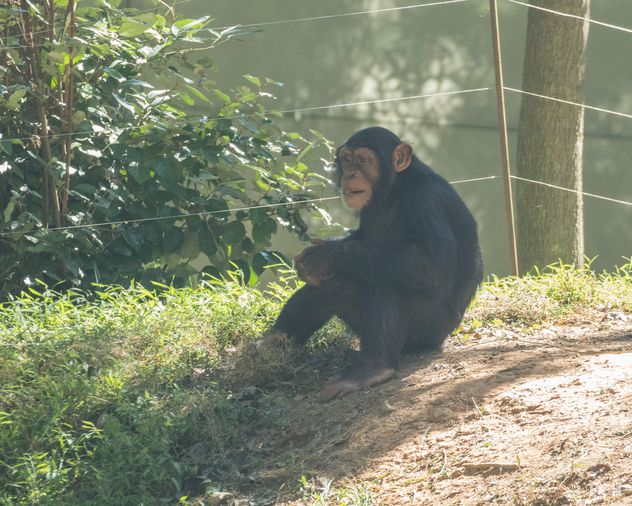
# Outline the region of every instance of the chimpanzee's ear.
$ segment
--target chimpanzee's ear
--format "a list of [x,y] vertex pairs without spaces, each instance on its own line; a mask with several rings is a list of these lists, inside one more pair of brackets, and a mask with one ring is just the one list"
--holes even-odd
[[411,163],[412,159],[413,152],[412,147],[408,144],[402,143],[397,146],[393,152],[393,158],[392,163],[395,171],[399,173],[403,171],[409,167]]

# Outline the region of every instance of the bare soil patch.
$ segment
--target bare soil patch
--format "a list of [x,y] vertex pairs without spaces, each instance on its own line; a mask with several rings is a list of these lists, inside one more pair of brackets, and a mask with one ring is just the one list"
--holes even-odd
[[[222,479],[239,504],[311,504],[320,492],[321,504],[440,505],[516,504],[521,505],[601,504],[632,505],[632,316],[618,312],[591,312],[571,320],[522,331],[488,328],[464,343],[458,336],[450,339],[442,352],[406,358],[395,379],[376,388],[324,404],[317,403],[314,381],[301,388],[299,380],[247,398],[261,413],[251,439],[227,464]],[[363,491],[365,502],[344,502],[333,490]],[[313,485],[312,496],[297,485],[301,475]]]

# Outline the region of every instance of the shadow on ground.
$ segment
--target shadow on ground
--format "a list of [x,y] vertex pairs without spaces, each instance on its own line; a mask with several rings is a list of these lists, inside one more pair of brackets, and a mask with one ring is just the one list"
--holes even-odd
[[473,343],[463,344],[454,339],[440,352],[406,358],[396,378],[384,385],[323,404],[316,401],[317,385],[304,386],[288,383],[260,392],[254,401],[258,410],[257,424],[252,428],[252,438],[226,462],[223,482],[258,504],[291,502],[300,476],[314,476],[341,479],[356,476],[370,465],[375,466],[383,456],[403,445],[426,438],[463,422],[485,416],[487,403],[506,390],[534,379],[563,375],[578,368],[587,355],[632,351],[632,328],[621,331],[561,327],[554,330],[543,330],[530,336],[511,339],[501,336],[486,336]]

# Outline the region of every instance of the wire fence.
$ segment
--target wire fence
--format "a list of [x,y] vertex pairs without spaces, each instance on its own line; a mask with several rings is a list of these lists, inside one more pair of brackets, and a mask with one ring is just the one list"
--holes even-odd
[[[257,209],[276,208],[323,202],[333,200],[341,200],[343,196],[332,196],[313,199],[294,200],[286,202],[239,207],[222,210],[210,211],[205,211],[194,213],[188,213],[164,216],[103,222],[88,224],[72,225],[68,226],[40,229],[49,232],[58,232],[76,229],[135,224],[165,220],[184,219],[194,217],[202,217],[219,214],[227,214],[240,211],[248,211]],[[487,176],[483,177],[454,181],[450,181],[451,185],[496,179],[501,176]],[[24,231],[0,232],[0,237],[7,236],[24,234]]]
[[[408,101],[420,99],[472,93],[484,91],[488,91],[492,88],[487,87],[471,89],[448,91],[418,95],[343,103],[325,105],[283,110],[274,112],[284,115],[315,111],[383,103]],[[132,130],[136,130],[142,127],[151,126],[147,124],[140,124],[132,126],[108,129],[104,128],[96,132],[84,131],[62,132],[46,135],[34,134],[28,137],[8,138],[0,138],[0,140],[7,142],[22,141],[26,141],[34,139],[55,138],[70,136],[74,137],[97,136],[110,133],[117,133]],[[249,114],[241,114],[218,116],[192,116],[186,120],[179,120],[177,124],[181,125],[222,120],[228,120],[245,119],[259,117],[262,113],[251,113]],[[164,128],[165,125],[161,123],[153,126]]]
[[535,5],[517,0],[505,0],[508,2],[526,7],[532,9],[554,14],[559,16],[571,18],[590,23],[595,25],[604,27],[628,33],[632,33],[632,29],[596,20],[591,18],[579,16]]
[[[253,23],[238,23],[233,25],[217,26],[209,29],[215,31],[221,31],[237,27],[244,28],[253,28],[274,26],[335,19],[357,16],[392,13],[428,7],[444,6],[452,4],[462,4],[472,0],[443,0],[441,1],[429,2],[389,8],[376,9],[309,17],[257,22]],[[504,0],[507,2],[565,17],[571,18],[608,28],[632,34],[632,28],[625,27],[585,17],[578,16],[516,0]],[[158,6],[150,9],[140,10],[135,14],[140,14],[154,11],[164,8],[170,10],[194,0],[181,0],[169,5]],[[0,45],[1,50],[44,46],[45,44],[32,46],[18,45]],[[29,32],[30,36],[46,33],[50,33],[50,29]],[[0,44],[2,40],[0,36]]]
[[[472,0],[444,0],[435,2],[416,4],[391,8],[375,9],[311,17],[287,19],[283,20],[265,21],[255,23],[245,24],[240,23],[233,25],[220,26],[210,28],[210,30],[218,32],[233,28],[254,28],[301,23],[315,21],[329,20],[357,16],[390,13],[428,7],[442,6],[452,4],[464,3]],[[18,45],[12,45],[0,46],[0,50],[5,49],[11,49],[35,47],[41,47],[47,44],[43,44],[32,46]],[[29,31],[30,36],[43,33],[49,33],[51,30]],[[193,1],[194,0],[183,0],[174,4],[175,7]],[[139,14],[152,11],[161,8],[156,6],[156,8],[140,11]],[[209,42],[200,39],[198,42]]]
[[[233,25],[212,28],[219,31],[235,27],[252,28],[329,20],[355,16],[385,14],[423,8],[445,6],[465,3],[472,0],[444,0],[390,8],[367,10],[318,16]],[[315,199],[241,207],[226,210],[175,215],[177,216],[155,217],[76,225],[45,229],[49,231],[65,231],[74,229],[135,224],[166,219],[183,219],[191,217],[250,210],[322,202],[342,198],[338,196]],[[434,93],[370,100],[330,104],[277,111],[284,115],[374,104],[380,104],[477,93],[491,91],[491,86],[459,90],[448,90]],[[505,86],[503,90],[536,97],[614,116],[632,119],[632,114],[571,101]],[[505,0],[506,2],[546,12],[552,15],[564,16],[610,29],[632,34],[632,29],[596,20],[591,18],[578,16],[516,0]],[[511,174],[512,179],[555,189],[626,206],[632,206],[632,202],[564,187]],[[0,138],[3,142],[26,141],[36,138],[74,136],[101,135],[109,131],[92,132],[76,131],[43,136],[33,135],[28,137]],[[238,114],[240,115],[211,117],[201,116],[187,121],[193,122],[254,117],[259,114]],[[498,174],[483,177],[453,181],[450,184],[460,184],[500,179]],[[171,5],[164,4],[164,8],[172,9],[193,0],[182,0]],[[0,51],[34,46],[14,45],[0,46]],[[110,132],[118,132],[140,128],[146,124],[114,129]],[[24,233],[22,232],[0,232],[0,237]],[[30,36],[40,34],[49,30],[31,32]],[[161,8],[157,7],[140,12],[149,12]]]

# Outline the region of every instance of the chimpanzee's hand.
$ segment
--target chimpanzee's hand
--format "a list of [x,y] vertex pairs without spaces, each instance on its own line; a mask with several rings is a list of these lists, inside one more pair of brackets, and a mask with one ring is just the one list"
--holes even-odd
[[323,282],[334,276],[334,263],[335,255],[339,246],[338,241],[320,241],[315,245],[307,248],[295,257],[295,266],[299,277],[309,285],[318,286]]

